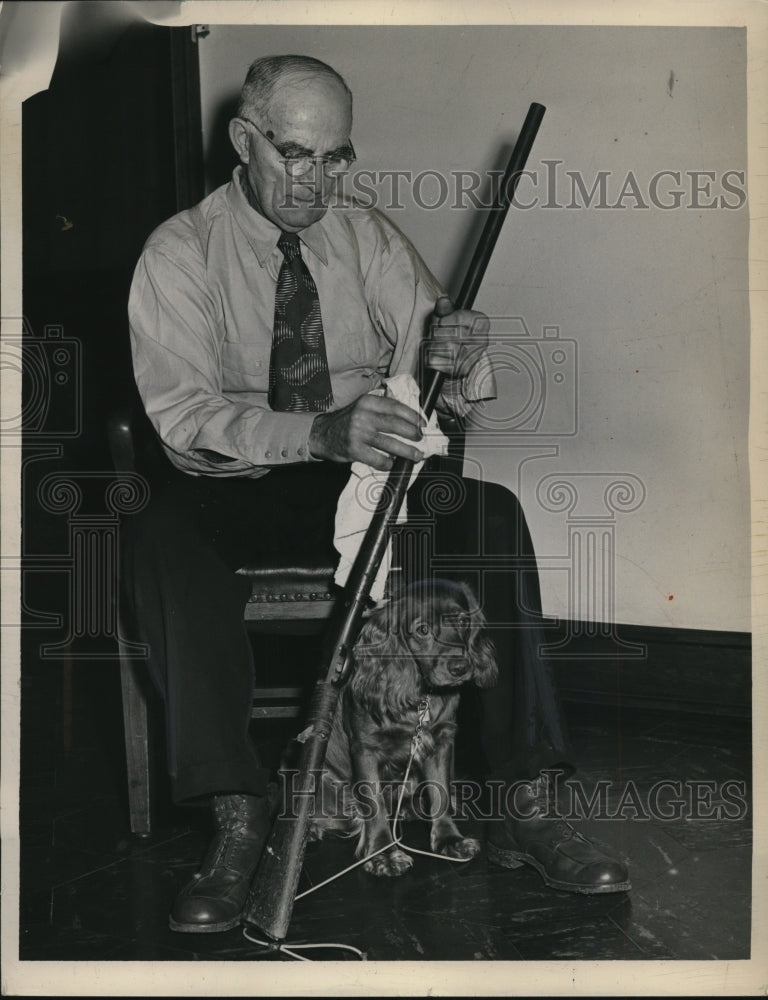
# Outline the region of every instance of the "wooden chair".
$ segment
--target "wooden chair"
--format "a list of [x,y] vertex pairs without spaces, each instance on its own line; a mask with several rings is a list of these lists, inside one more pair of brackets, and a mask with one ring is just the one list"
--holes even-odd
[[[330,558],[324,561],[315,559],[297,567],[294,561],[274,559],[269,562],[245,564],[238,572],[251,580],[252,590],[245,609],[244,620],[249,628],[275,633],[304,634],[321,631],[334,606],[337,590],[333,582],[334,568]],[[123,606],[119,610],[121,645],[121,682],[128,783],[130,823],[133,834],[147,836],[151,831],[151,791],[150,684],[145,664],[131,649],[132,626]],[[113,413],[108,426],[109,443],[114,467],[117,472],[150,472],[166,460],[140,404],[133,404]],[[290,718],[300,715],[304,690],[300,687],[258,687],[253,691],[252,718]]]

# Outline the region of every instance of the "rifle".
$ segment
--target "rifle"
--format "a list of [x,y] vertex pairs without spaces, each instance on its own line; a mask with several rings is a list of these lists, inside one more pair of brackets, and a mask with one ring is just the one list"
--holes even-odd
[[[293,789],[297,806],[290,816],[278,818],[256,871],[243,914],[243,921],[274,941],[284,941],[289,927],[308,834],[315,779],[322,769],[341,686],[347,675],[369,594],[389,540],[389,529],[395,522],[409,484],[414,462],[397,456],[389,474],[327,631],[320,673],[308,711],[307,726],[302,735],[303,744]],[[497,201],[490,212],[455,304],[457,309],[471,309],[482,281],[545,110],[544,106],[532,102],[512,153],[501,184]],[[441,389],[444,375],[429,369],[426,374],[427,386],[422,385],[421,404],[427,419],[432,412]]]

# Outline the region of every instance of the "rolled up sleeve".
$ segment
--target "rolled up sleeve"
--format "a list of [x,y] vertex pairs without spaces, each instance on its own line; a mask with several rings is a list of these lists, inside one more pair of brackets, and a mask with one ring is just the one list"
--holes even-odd
[[175,467],[194,474],[221,476],[258,476],[267,471],[269,466],[310,460],[308,441],[315,414],[274,412],[254,399],[255,393],[244,393],[245,399],[234,398],[222,389],[221,350],[224,323],[215,298],[207,286],[204,263],[200,254],[186,253],[183,259],[162,246],[146,247],[135,270],[129,301],[129,319],[135,378],[145,409]]

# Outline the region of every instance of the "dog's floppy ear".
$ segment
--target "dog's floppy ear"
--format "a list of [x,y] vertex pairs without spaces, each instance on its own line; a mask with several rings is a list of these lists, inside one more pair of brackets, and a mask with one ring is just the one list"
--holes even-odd
[[478,633],[471,640],[469,650],[469,656],[473,671],[473,681],[481,688],[491,687],[496,683],[498,676],[498,670],[495,647],[492,641],[486,634]]
[[471,624],[470,635],[467,652],[472,669],[472,677],[477,686],[481,688],[491,687],[496,683],[498,676],[498,669],[495,646],[488,634],[486,620],[481,610],[476,607],[471,614]]
[[378,722],[382,722],[385,715],[396,718],[401,717],[408,708],[418,701],[421,679],[417,663],[403,640],[400,609],[396,602],[375,610],[366,620],[355,646],[355,668],[349,683],[350,691],[356,702],[366,709]]
[[498,677],[498,669],[495,646],[487,631],[487,622],[472,588],[466,582],[462,581],[457,584],[450,584],[451,587],[458,589],[462,596],[456,603],[460,611],[470,616],[470,632],[467,644],[467,657],[472,668],[472,678],[478,687],[483,688],[493,687]]

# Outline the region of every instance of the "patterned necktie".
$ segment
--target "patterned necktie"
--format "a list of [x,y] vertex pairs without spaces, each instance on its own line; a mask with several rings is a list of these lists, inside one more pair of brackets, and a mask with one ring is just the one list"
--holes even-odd
[[272,349],[269,378],[269,405],[273,410],[306,412],[327,410],[334,405],[317,288],[302,258],[298,236],[294,233],[282,233],[277,245],[284,257],[277,281]]

